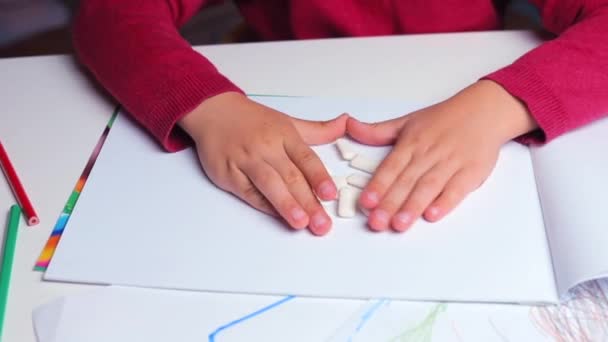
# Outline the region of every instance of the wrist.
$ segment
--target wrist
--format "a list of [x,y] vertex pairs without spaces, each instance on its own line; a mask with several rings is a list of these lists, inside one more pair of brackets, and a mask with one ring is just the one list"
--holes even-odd
[[198,141],[198,137],[202,135],[203,129],[212,121],[223,115],[227,108],[237,105],[248,98],[244,95],[237,92],[226,92],[206,99],[193,110],[185,115],[177,122],[178,126],[184,130],[195,142]]
[[468,87],[453,98],[462,97],[460,100],[464,101],[477,108],[475,111],[488,118],[488,125],[496,136],[506,142],[524,134],[528,133],[538,128],[538,125],[532,116],[526,105],[520,100],[509,93],[499,84],[490,80],[481,80]]

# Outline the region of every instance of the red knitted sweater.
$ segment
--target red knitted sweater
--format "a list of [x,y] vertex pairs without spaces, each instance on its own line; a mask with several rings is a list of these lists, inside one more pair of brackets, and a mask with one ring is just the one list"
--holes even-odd
[[[178,28],[199,10],[214,1],[194,0],[88,0],[83,2],[75,22],[74,37],[75,46],[81,60],[112,95],[170,151],[180,149],[184,142],[175,128],[176,122],[208,97],[227,91],[241,90],[226,78],[203,56],[194,51],[179,34]],[[515,62],[485,77],[494,80],[526,104],[542,130],[545,141],[608,114],[608,0],[534,0],[534,4],[540,8],[544,27],[558,36],[526,54]],[[501,25],[500,2],[489,0],[448,1],[442,0],[379,0],[367,1],[291,0],[242,0],[236,2],[246,20],[261,38],[270,40],[466,31],[499,29]]]

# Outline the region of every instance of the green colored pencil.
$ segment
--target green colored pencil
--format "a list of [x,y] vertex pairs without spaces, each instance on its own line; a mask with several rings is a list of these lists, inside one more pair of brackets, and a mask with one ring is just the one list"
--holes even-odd
[[2,335],[4,323],[5,313],[8,297],[13,260],[16,244],[18,231],[18,227],[21,216],[21,208],[17,205],[13,205],[10,209],[9,217],[4,244],[4,251],[2,261],[2,267],[0,275],[0,341],[2,341]]

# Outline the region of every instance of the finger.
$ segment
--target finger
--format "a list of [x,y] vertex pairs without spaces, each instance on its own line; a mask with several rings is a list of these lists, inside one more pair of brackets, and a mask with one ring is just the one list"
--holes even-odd
[[334,119],[326,121],[311,121],[290,117],[293,123],[300,136],[306,144],[313,145],[326,144],[335,141],[336,139],[345,135],[346,127],[346,122],[348,118],[347,114],[344,113]]
[[[429,160],[412,159],[398,174],[390,185],[384,189],[385,193],[379,195],[381,199],[376,207],[370,214],[368,221],[370,228],[374,230],[387,230],[391,224],[391,220],[404,203],[414,188],[421,176],[430,169],[431,165]],[[372,186],[369,191],[377,191],[378,186],[369,182],[368,187]],[[376,176],[380,176],[377,171]],[[368,196],[365,200],[369,200]]]
[[[276,210],[288,223],[292,227],[296,229],[301,229],[306,227],[309,222],[309,218],[301,205],[297,202],[289,191],[286,185],[281,177],[275,169],[265,162],[258,162],[245,165],[241,168],[243,172],[251,181],[255,186],[273,206]],[[239,193],[238,196],[244,198],[243,194]]]
[[346,133],[355,140],[361,143],[369,145],[388,145],[394,143],[405,121],[405,117],[402,117],[386,121],[375,123],[364,123],[352,117],[349,117],[346,126]]
[[392,226],[395,231],[402,232],[408,229],[430,204],[441,192],[454,173],[445,163],[439,163],[432,168],[421,177],[420,177],[399,211],[392,219]]
[[286,154],[282,157],[277,157],[269,161],[270,165],[277,170],[288,190],[307,214],[309,218],[309,222],[308,227],[311,232],[316,235],[324,235],[331,229],[331,220],[317,199],[303,174]]
[[298,139],[294,139],[291,141],[285,143],[285,150],[288,156],[295,165],[302,173],[318,197],[325,201],[337,199],[337,189],[331,177],[322,162],[314,151],[307,145]]
[[424,218],[429,221],[434,222],[443,218],[463,200],[466,196],[477,188],[480,183],[479,178],[475,173],[462,170],[454,175],[448,182],[442,192],[424,212]]
[[[380,202],[389,189],[403,171],[411,161],[413,153],[410,147],[402,143],[398,143],[384,160],[381,162],[376,171],[361,194],[359,200],[359,205],[364,208],[369,209],[374,209]],[[417,170],[423,165],[414,165],[407,174],[413,177],[425,170]]]
[[272,205],[256,187],[252,183],[250,180],[241,170],[238,169],[231,172],[231,183],[229,191],[253,207],[271,216],[280,216]]

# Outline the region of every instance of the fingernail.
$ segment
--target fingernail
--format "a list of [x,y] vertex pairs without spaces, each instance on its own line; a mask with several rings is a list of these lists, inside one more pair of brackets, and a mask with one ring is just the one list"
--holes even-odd
[[393,217],[393,224],[394,228],[400,231],[404,230],[410,225],[412,218],[410,214],[405,212],[400,212],[402,213],[399,213]]
[[320,185],[318,189],[319,193],[319,196],[323,199],[332,199],[336,197],[337,191],[334,185],[331,181],[327,180],[328,181],[323,181]]
[[430,219],[434,219],[433,220],[438,218],[440,214],[440,211],[438,207],[432,206],[433,207],[429,207],[426,211],[427,216],[428,215]]
[[370,214],[369,219],[370,225],[375,229],[384,229],[388,227],[389,217],[388,213],[384,210],[380,209],[376,210],[375,210]]
[[325,215],[321,213],[316,213],[318,214],[314,214],[311,220],[310,224],[312,229],[324,227],[323,226],[329,221]]
[[376,192],[370,191],[371,192],[366,192],[362,195],[363,201],[363,205],[368,208],[372,208],[379,204],[379,196]]
[[305,218],[306,217],[306,213],[300,208],[295,208],[291,210],[291,215],[294,220],[299,221]]

